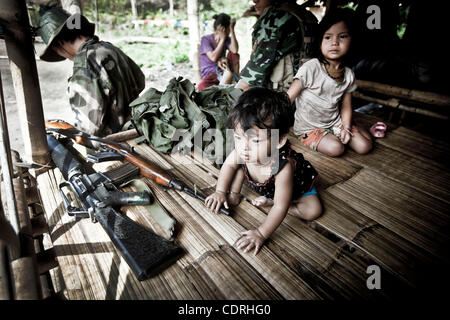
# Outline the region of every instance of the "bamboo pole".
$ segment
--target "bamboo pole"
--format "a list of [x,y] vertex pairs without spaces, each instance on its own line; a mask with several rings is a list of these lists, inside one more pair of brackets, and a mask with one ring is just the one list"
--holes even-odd
[[9,262],[8,263],[7,243],[1,239],[0,240],[0,300],[11,300],[11,284],[9,272],[8,268]]
[[169,0],[169,15],[172,19],[174,15],[174,0]]
[[7,220],[5,215],[3,211],[3,206],[0,201],[0,239],[6,243],[8,248],[9,258],[14,260],[20,256],[20,243],[18,235],[15,232],[12,226],[8,220]]
[[[31,223],[26,196],[23,179],[23,168],[16,167],[13,169],[18,173],[16,177],[14,177],[13,182],[14,192],[16,200],[17,210],[19,221],[19,236],[21,240],[21,255],[30,256],[35,256],[34,246],[33,241],[33,236]],[[20,163],[21,161],[16,150],[12,154],[12,161],[16,163]]]
[[96,30],[99,30],[99,23],[98,6],[98,0],[95,0],[94,3],[94,17],[96,28]]
[[408,89],[380,83],[362,80],[357,80],[358,89],[384,94],[389,96],[393,96],[399,98],[420,102],[431,105],[442,106],[446,107],[450,106],[450,96],[448,96],[441,94],[430,92]]
[[38,77],[35,57],[25,0],[2,0],[0,3],[0,23],[4,30],[4,36],[9,59],[20,119],[20,125],[24,139],[25,157],[29,162],[34,162],[40,164],[45,164],[49,162],[49,156],[47,148],[44,125],[44,117]]
[[189,26],[190,46],[189,58],[193,66],[194,74],[194,82],[199,82],[201,77],[200,74],[200,63],[199,59],[200,41],[199,23],[198,10],[198,0],[187,0],[187,6]]
[[1,78],[1,72],[0,75],[0,162],[5,194],[9,220],[13,228],[16,235],[18,236],[19,232],[19,219],[16,200],[13,184],[13,170],[9,137],[7,125],[6,110],[4,102],[3,90]]
[[41,298],[40,287],[36,285],[40,282],[39,278],[36,278],[36,273],[30,272],[34,267],[35,264],[32,257],[22,257],[11,262],[11,266],[14,282],[14,296],[15,300],[36,300]]
[[400,103],[399,99],[393,98],[387,99],[381,99],[365,95],[356,91],[352,93],[352,97],[368,101],[377,103],[388,106],[394,108],[406,111],[424,115],[440,119],[447,120],[450,118],[445,115],[439,113],[424,109],[415,107],[408,106]]

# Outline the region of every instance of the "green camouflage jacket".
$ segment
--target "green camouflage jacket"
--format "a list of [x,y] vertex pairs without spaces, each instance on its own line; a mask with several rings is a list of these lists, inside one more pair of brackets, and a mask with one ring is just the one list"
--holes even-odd
[[120,131],[122,127],[130,117],[129,103],[134,100],[145,87],[145,76],[136,64],[118,48],[107,42],[100,41],[95,35],[93,38],[83,43],[74,59],[73,74],[69,79],[68,90],[71,108],[75,116],[75,127],[85,132],[99,136],[103,136]]
[[241,79],[252,86],[261,86],[270,87],[269,82],[271,73],[274,67],[283,56],[289,53],[294,53],[295,57],[294,68],[298,69],[300,57],[300,50],[302,47],[302,31],[299,22],[295,16],[288,12],[280,10],[274,7],[268,7],[255,23],[252,35],[253,49],[250,59],[239,75]]

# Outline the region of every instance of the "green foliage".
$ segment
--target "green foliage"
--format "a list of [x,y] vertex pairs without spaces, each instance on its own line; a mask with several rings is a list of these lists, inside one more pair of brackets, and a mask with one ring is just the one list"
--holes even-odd
[[188,61],[189,43],[178,41],[175,43],[166,44],[168,43],[148,44],[138,43],[134,44],[122,43],[116,45],[129,56],[141,67],[148,68],[157,65],[166,65],[170,63],[179,63]]
[[210,1],[203,1],[209,4],[205,4],[201,1],[199,1],[199,18],[201,23],[207,20],[212,20],[212,15],[219,13],[225,13],[229,14],[232,18],[236,18],[240,17],[245,10],[249,8],[249,1],[241,0],[214,0]]
[[[131,9],[130,0],[98,0],[99,25],[97,31],[101,38],[107,38],[114,43],[114,38],[140,36],[156,38],[166,38],[178,41],[169,44],[165,43],[149,44],[141,43],[131,44],[121,43],[117,45],[141,67],[149,67],[171,63],[178,63],[188,61],[189,43],[189,33],[188,28],[176,28],[172,26],[156,26],[142,25],[136,30],[131,23],[133,19]],[[168,10],[161,9],[161,5],[168,7],[168,1],[156,0],[137,0],[138,14],[138,19],[157,20],[167,20],[171,19],[182,20],[187,20],[186,0],[174,0],[176,17],[171,18]],[[199,21],[201,26],[206,21],[211,22],[214,14],[225,12],[234,18],[238,18],[249,6],[249,0],[198,0],[199,6]],[[90,0],[82,0],[83,13],[90,21],[94,21],[95,2]],[[247,27],[238,24],[237,29]],[[246,30],[240,33],[247,33]]]
[[357,6],[358,5],[352,2],[350,2],[345,5],[341,7],[343,8],[350,9],[354,11],[356,11]]
[[[240,17],[245,10],[249,7],[249,0],[198,0],[199,8],[199,14],[200,22],[211,20],[214,14],[223,12],[228,14],[234,18]],[[98,6],[98,10],[101,22],[103,22],[103,18],[107,18],[107,22],[110,20],[116,20],[115,23],[119,23],[118,20],[125,19],[132,20],[130,0],[97,0]],[[169,11],[160,8],[156,9],[151,9],[156,7],[162,3],[169,3],[164,1],[159,1],[137,0],[138,15],[140,19],[169,19]],[[175,19],[183,20],[187,19],[186,0],[174,0],[175,7],[177,12]],[[93,19],[95,7],[95,2],[90,0],[82,0],[82,4],[83,12],[89,19]],[[146,5],[155,3],[154,6]],[[112,15],[116,19],[111,19]]]
[[400,39],[402,39],[405,32],[406,31],[407,23],[406,24],[408,14],[409,12],[409,6],[400,6],[399,11],[400,19],[400,23],[397,27],[397,34]]

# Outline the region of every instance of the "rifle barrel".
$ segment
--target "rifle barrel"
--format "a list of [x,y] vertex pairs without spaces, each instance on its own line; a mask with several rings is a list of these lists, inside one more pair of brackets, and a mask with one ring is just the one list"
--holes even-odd
[[[201,196],[200,194],[196,193],[191,189],[185,186],[183,189],[184,192],[189,195],[200,200],[204,203],[205,201],[205,197]],[[220,212],[228,216],[230,215],[230,213],[226,208],[222,206],[220,209]]]

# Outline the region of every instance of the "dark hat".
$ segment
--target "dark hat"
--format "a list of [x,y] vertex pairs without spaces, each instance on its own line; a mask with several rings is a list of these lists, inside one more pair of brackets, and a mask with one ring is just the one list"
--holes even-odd
[[57,54],[51,47],[55,39],[61,32],[65,28],[83,30],[83,33],[89,36],[93,36],[95,31],[95,24],[91,23],[82,15],[78,13],[71,15],[60,7],[53,7],[42,15],[39,21],[39,28],[38,32],[46,46],[40,54],[40,59],[49,62],[53,62],[65,60],[65,58]]

